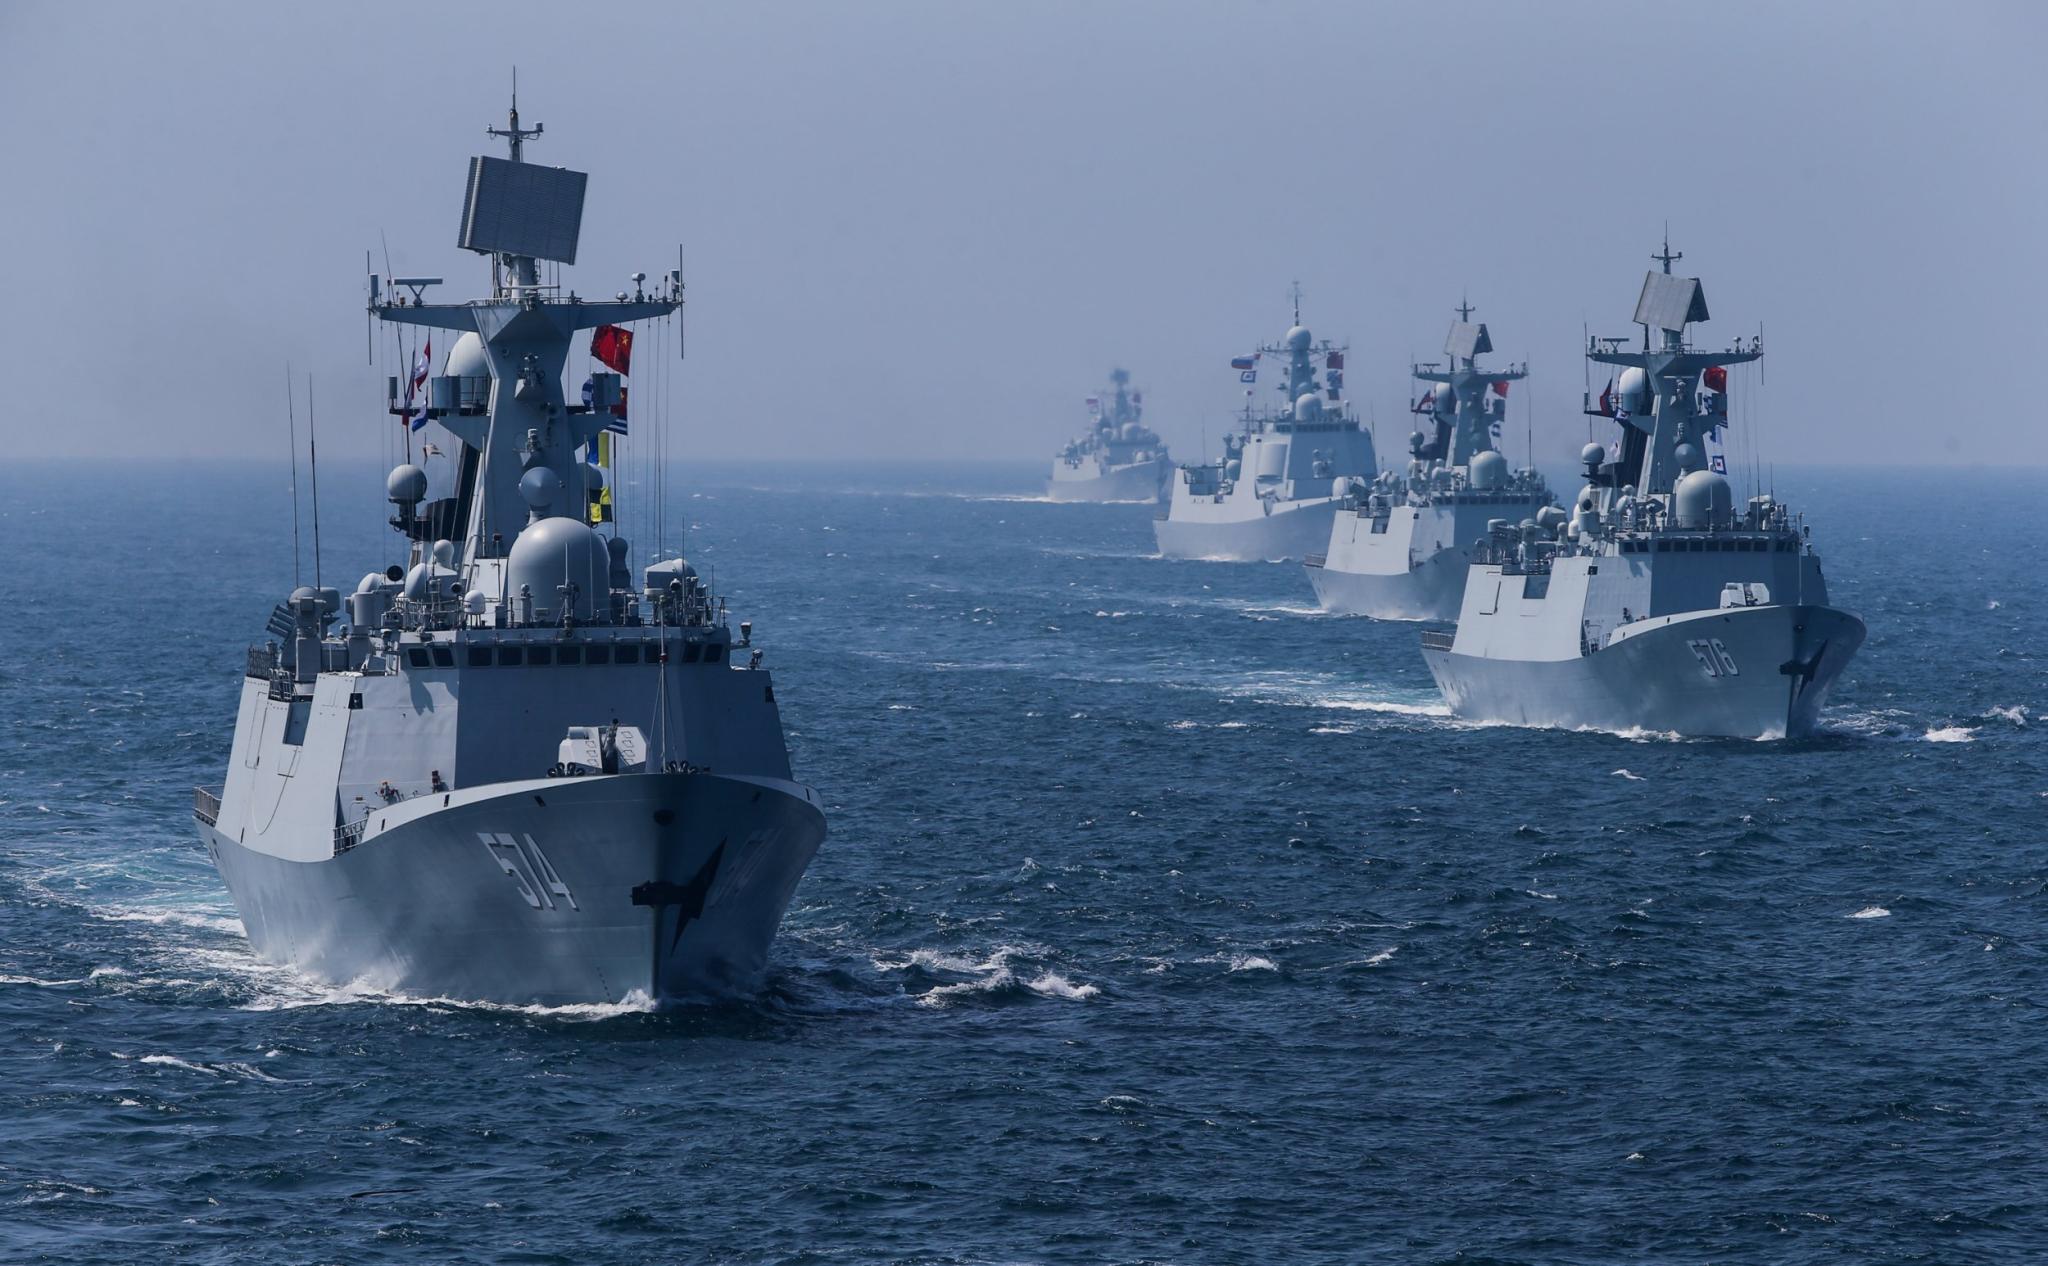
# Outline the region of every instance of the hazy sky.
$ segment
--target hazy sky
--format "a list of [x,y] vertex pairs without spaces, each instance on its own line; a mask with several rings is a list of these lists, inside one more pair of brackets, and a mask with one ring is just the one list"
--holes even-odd
[[11,295],[0,328],[18,394],[6,425],[17,454],[277,454],[285,361],[318,375],[324,453],[375,453],[393,425],[364,352],[363,257],[386,240],[396,270],[444,275],[451,300],[484,291],[484,262],[454,247],[465,162],[503,116],[516,63],[524,118],[548,129],[528,157],[591,172],[580,263],[564,281],[594,295],[687,257],[690,356],[673,387],[685,452],[713,456],[1045,457],[1081,424],[1081,400],[1119,363],[1147,389],[1152,418],[1187,459],[1243,399],[1226,360],[1287,327],[1287,285],[1299,277],[1310,327],[1351,343],[1351,394],[1378,415],[1383,454],[1406,432],[1407,359],[1437,355],[1453,305],[1468,292],[1503,353],[1532,362],[1511,414],[1518,434],[1531,389],[1539,459],[1555,462],[1583,445],[1581,328],[1622,335],[1664,221],[1714,310],[1704,342],[1765,330],[1767,383],[1751,393],[1764,453],[1781,462],[2048,462],[2039,368],[2048,335],[2048,3],[1456,3],[286,4],[48,4],[0,3],[0,207]]

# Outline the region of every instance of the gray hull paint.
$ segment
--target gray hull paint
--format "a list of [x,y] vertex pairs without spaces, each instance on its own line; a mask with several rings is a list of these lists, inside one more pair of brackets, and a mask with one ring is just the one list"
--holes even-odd
[[1327,545],[1339,500],[1319,501],[1256,518],[1211,522],[1161,518],[1154,520],[1155,538],[1160,555],[1166,558],[1229,561],[1283,561],[1319,552]]
[[1085,477],[1061,471],[1061,463],[1056,463],[1054,476],[1047,485],[1049,499],[1064,502],[1146,502],[1158,500],[1164,493],[1173,465],[1167,457],[1153,461],[1112,468],[1100,476]]
[[[1837,609],[1810,605],[1758,607],[1692,614],[1613,643],[1589,655],[1562,661],[1503,660],[1424,648],[1425,658],[1454,715],[1462,719],[1546,727],[1750,738],[1798,737],[1812,732],[1829,690],[1866,635],[1861,619]],[[1735,675],[1710,676],[1693,643],[1716,639],[1738,671]]]
[[[550,1005],[622,1000],[637,992],[656,999],[719,996],[751,989],[765,968],[768,948],[800,878],[825,836],[825,820],[804,789],[793,783],[695,773],[571,778],[528,783],[507,794],[453,807],[381,833],[327,861],[295,862],[252,851],[211,827],[200,826],[259,956],[335,984],[357,982],[415,996]],[[667,886],[642,893],[667,905],[635,904],[634,890],[652,882]]]
[[1455,621],[1458,617],[1471,561],[1467,550],[1447,550],[1438,552],[1406,574],[1380,575],[1334,570],[1312,563],[1305,566],[1320,605],[1327,611],[1392,620]]

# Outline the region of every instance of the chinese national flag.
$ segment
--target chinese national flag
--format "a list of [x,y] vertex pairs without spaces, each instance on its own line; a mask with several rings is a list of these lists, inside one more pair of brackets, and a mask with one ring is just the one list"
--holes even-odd
[[628,375],[633,334],[624,328],[608,324],[596,328],[593,333],[590,346],[591,355],[615,372],[624,375]]

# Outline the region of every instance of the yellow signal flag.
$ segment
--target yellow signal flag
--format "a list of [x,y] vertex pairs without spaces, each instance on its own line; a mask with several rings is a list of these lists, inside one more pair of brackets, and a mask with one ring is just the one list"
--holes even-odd
[[613,493],[612,486],[613,446],[614,434],[608,430],[599,434],[596,464],[606,471],[606,485],[592,497],[589,509],[589,521],[593,526],[613,521]]

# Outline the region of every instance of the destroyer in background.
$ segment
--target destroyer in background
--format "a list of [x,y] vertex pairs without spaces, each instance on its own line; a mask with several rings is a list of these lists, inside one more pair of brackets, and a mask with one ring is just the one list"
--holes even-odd
[[680,558],[652,563],[635,584],[626,541],[587,522],[605,475],[579,455],[611,422],[620,379],[596,374],[587,403],[565,401],[562,376],[574,332],[666,316],[681,306],[680,272],[612,300],[586,301],[541,284],[537,259],[574,263],[585,175],[524,163],[516,103],[507,130],[511,159],[472,158],[460,245],[491,258],[491,295],[465,304],[422,301],[428,278],[371,279],[371,310],[379,319],[456,335],[444,372],[403,408],[453,459],[460,478],[452,496],[424,504],[427,476],[404,464],[387,481],[404,562],[367,573],[345,600],[335,588],[299,587],[271,618],[276,643],[251,649],[225,785],[196,792],[198,830],[233,897],[257,954],[320,978],[458,999],[553,1004],[727,992],[753,982],[791,895],[826,832],[813,792],[793,781],[771,683],[743,623],[735,641],[723,606]]
[[1426,417],[1435,434],[1412,433],[1407,475],[1384,472],[1369,484],[1354,484],[1336,514],[1325,552],[1305,559],[1308,575],[1324,610],[1390,619],[1451,621],[1457,617],[1476,540],[1494,517],[1519,522],[1552,502],[1541,476],[1532,469],[1511,471],[1496,442],[1509,383],[1526,377],[1526,364],[1501,370],[1481,370],[1475,358],[1493,351],[1487,325],[1469,323],[1470,305],[1461,305],[1446,341],[1448,372],[1426,363],[1411,367],[1414,377],[1430,385],[1412,411]]
[[1424,655],[1455,716],[1520,724],[1757,738],[1810,732],[1829,690],[1866,635],[1861,619],[1828,604],[1826,585],[1803,522],[1770,495],[1755,495],[1737,510],[1725,472],[1704,451],[1726,423],[1727,367],[1759,358],[1760,345],[1710,352],[1691,347],[1685,330],[1709,317],[1699,280],[1671,275],[1668,244],[1643,286],[1634,320],[1644,328],[1641,351],[1620,351],[1627,338],[1592,339],[1587,358],[1622,370],[1601,399],[1622,430],[1618,455],[1591,443],[1583,451],[1587,481],[1570,515],[1548,507],[1533,520],[1492,522],[1470,573],[1455,633],[1425,631]]
[[1053,461],[1047,496],[1056,501],[1157,501],[1163,495],[1172,466],[1165,442],[1142,422],[1142,393],[1128,389],[1129,373],[1119,368],[1111,371],[1111,393],[1106,402],[1100,396],[1088,399],[1092,420],[1090,433],[1072,440]]
[[[1300,559],[1323,549],[1330,538],[1333,519],[1354,477],[1370,478],[1377,470],[1372,438],[1350,411],[1342,396],[1344,349],[1318,342],[1300,323],[1298,300],[1294,324],[1281,343],[1233,361],[1244,383],[1255,383],[1259,362],[1269,355],[1284,363],[1280,391],[1287,404],[1279,411],[1259,412],[1247,402],[1240,430],[1226,436],[1222,461],[1180,467],[1175,473],[1167,510],[1155,519],[1155,538],[1162,557],[1242,561]],[[1323,382],[1318,383],[1317,362],[1322,362]]]

